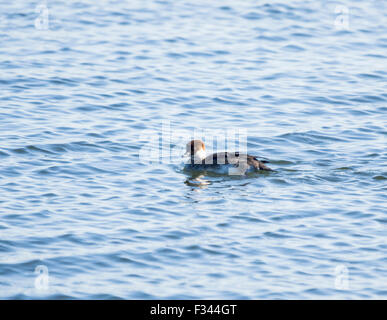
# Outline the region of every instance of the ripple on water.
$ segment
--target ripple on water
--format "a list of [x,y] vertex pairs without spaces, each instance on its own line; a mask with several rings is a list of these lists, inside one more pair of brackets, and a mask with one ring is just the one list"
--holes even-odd
[[[177,3],[152,1],[118,2],[101,17],[99,8],[90,2],[55,3],[57,17],[50,17],[49,31],[33,29],[34,13],[19,2],[7,2],[4,24],[9,32],[1,36],[4,47],[0,52],[2,71],[0,105],[1,148],[0,153],[0,253],[0,298],[11,299],[281,299],[340,298],[345,299],[382,298],[387,295],[384,286],[385,268],[386,137],[385,122],[387,93],[385,87],[387,73],[380,67],[387,45],[382,6],[379,1],[366,6],[360,2],[351,2],[351,15],[357,22],[348,30],[336,30],[333,16],[318,2],[309,0],[294,4],[275,2],[260,4],[245,1]],[[138,153],[150,140],[163,145],[161,120],[171,121],[172,148],[182,148],[194,130],[211,144],[210,130],[246,129],[248,151],[270,161],[275,172],[236,177],[187,172],[178,164],[156,163],[149,165],[139,158]],[[35,269],[37,265],[48,266],[51,290],[43,295],[34,289]],[[334,289],[335,268],[341,265],[348,267],[351,290],[342,291]],[[26,30],[33,31],[31,37],[19,36]],[[362,23],[365,17],[374,24]]]

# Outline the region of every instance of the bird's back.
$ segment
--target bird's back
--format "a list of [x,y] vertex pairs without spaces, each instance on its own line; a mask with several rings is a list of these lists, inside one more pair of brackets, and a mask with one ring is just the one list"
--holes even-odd
[[228,166],[233,165],[231,166],[245,167],[245,170],[253,169],[258,170],[262,170],[273,171],[262,162],[264,161],[260,161],[254,156],[237,152],[221,152],[215,153],[210,155],[203,159],[201,163],[194,163],[192,159],[191,165],[195,167],[195,166],[199,169],[207,169],[218,168],[224,166]]

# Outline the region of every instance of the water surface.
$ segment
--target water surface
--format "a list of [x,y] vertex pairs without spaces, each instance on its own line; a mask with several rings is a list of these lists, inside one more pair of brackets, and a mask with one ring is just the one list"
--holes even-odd
[[[40,1],[0,2],[0,161],[0,298],[165,299],[366,299],[387,298],[386,244],[387,156],[386,150],[387,94],[386,52],[387,44],[386,6],[384,1],[171,1],[46,1],[49,24],[37,22]],[[146,131],[160,132],[166,120],[174,131],[234,128],[248,130],[248,152],[269,159],[276,172],[245,177],[209,176],[197,180],[175,163],[144,163],[138,155],[148,141]],[[337,25],[336,5],[348,6],[348,30]],[[35,269],[44,265],[49,273],[48,290],[41,289]],[[185,141],[176,138],[171,141],[174,148],[184,147]]]

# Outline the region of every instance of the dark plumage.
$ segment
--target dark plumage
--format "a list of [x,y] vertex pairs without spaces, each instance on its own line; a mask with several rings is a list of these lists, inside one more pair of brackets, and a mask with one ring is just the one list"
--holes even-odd
[[274,171],[265,165],[266,161],[260,161],[254,156],[237,152],[225,152],[215,153],[205,157],[205,151],[204,143],[199,140],[193,140],[187,144],[187,151],[186,155],[190,155],[190,160],[186,167],[191,169],[202,170],[226,171],[231,174],[244,174],[250,171],[257,171],[259,170]]

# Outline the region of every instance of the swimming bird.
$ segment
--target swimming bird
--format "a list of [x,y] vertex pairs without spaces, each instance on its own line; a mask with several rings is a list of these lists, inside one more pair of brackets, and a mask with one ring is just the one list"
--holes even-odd
[[243,175],[247,173],[261,170],[270,171],[274,171],[264,164],[265,161],[260,161],[254,156],[238,152],[221,152],[212,154],[207,156],[204,143],[200,140],[192,140],[186,144],[186,153],[183,155],[191,157],[186,164],[186,168],[188,169],[212,171],[220,173],[227,173],[231,175]]

